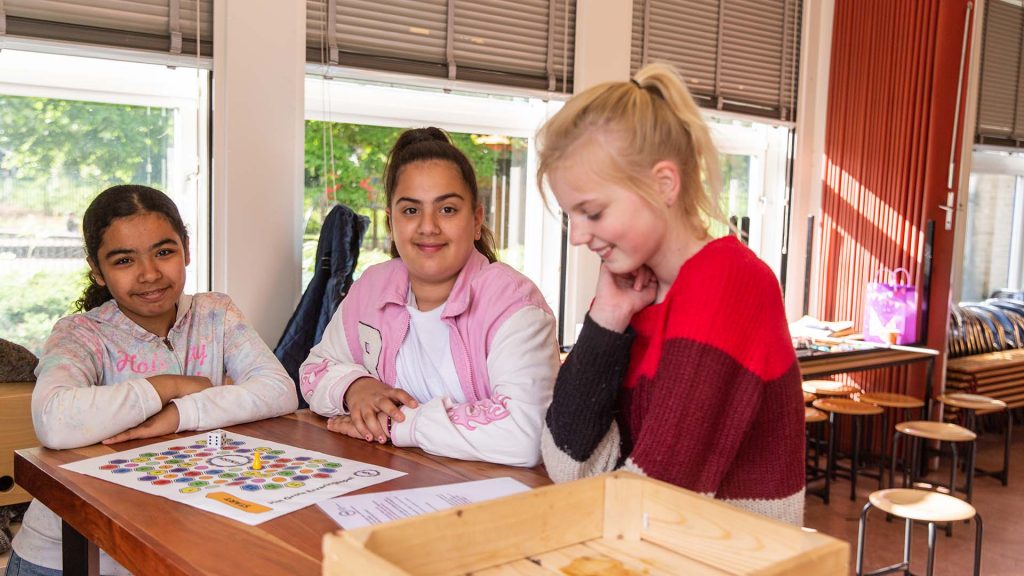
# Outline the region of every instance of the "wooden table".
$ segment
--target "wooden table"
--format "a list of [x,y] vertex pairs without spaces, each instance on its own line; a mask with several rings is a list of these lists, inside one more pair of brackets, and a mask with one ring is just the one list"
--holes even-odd
[[880,345],[867,349],[833,352],[822,352],[798,358],[803,379],[817,378],[837,374],[893,367],[920,362],[926,362],[925,405],[922,409],[922,418],[927,420],[933,395],[932,382],[935,359],[940,355],[938,351],[927,348],[893,345]]
[[[64,519],[64,574],[99,574],[97,545],[135,574],[160,575],[212,574],[321,574],[322,536],[340,527],[314,505],[252,527],[196,508],[60,468],[63,464],[192,434],[188,433],[123,443],[115,448],[99,445],[61,451],[35,448],[16,451],[15,470],[17,482]],[[228,431],[395,469],[408,475],[353,493],[357,494],[436,485],[508,475],[532,487],[551,483],[542,467],[526,469],[437,457],[418,450],[371,444],[326,431],[326,419],[304,410],[288,416],[230,427]]]

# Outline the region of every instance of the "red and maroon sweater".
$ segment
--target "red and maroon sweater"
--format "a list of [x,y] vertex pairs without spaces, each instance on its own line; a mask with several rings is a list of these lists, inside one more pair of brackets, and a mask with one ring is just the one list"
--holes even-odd
[[711,242],[685,262],[664,301],[636,313],[626,334],[606,330],[587,318],[578,340],[559,373],[545,425],[541,449],[548,472],[555,481],[565,481],[622,467],[797,525],[802,523],[805,475],[803,457],[805,430],[799,367],[791,343],[778,282],[768,267],[731,235]]

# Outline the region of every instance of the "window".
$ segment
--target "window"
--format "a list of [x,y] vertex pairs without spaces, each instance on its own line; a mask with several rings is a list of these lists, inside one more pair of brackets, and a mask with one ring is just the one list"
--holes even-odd
[[[736,117],[713,116],[708,119],[715,142],[719,149],[723,183],[723,208],[730,223],[739,231],[744,242],[770,266],[777,276],[781,277],[784,230],[788,209],[786,193],[786,170],[789,160],[787,148],[790,131],[789,126],[769,124]],[[725,234],[725,227],[713,227],[712,232],[716,237]]]
[[112,184],[143,183],[164,191],[176,201],[191,235],[192,262],[187,271],[187,292],[209,289],[206,127],[208,73],[204,70],[38,53],[5,49],[0,54],[0,261],[0,334],[38,354],[55,321],[68,313],[82,291],[86,268],[80,225],[84,211],[95,195]]
[[1022,270],[1024,263],[1024,154],[980,149],[975,151],[969,187],[960,301],[980,301],[1003,289],[1018,291],[1024,289]]
[[494,231],[500,259],[524,273],[540,287],[553,311],[558,309],[561,229],[557,217],[546,211],[535,184],[534,132],[560,104],[532,97],[457,92],[343,80],[306,79],[305,212],[307,222],[303,239],[303,286],[307,285],[313,273],[316,246],[323,219],[335,202],[341,202],[372,220],[363,241],[355,276],[370,265],[388,259],[384,192],[381,183],[386,156],[398,135],[405,128],[431,125],[446,129],[475,166],[488,225]]

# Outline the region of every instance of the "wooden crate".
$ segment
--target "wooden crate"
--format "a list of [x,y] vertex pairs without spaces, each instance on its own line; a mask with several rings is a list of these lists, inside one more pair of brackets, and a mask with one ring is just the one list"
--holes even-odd
[[495,500],[468,505],[380,525],[325,535],[323,574],[329,576],[374,574],[383,576],[464,574],[497,575],[607,574],[621,576],[646,575],[799,574],[803,575],[848,574],[849,544],[823,534],[810,532],[709,499],[669,484],[624,472],[619,472],[559,485],[549,486]]
[[21,487],[13,483],[13,452],[17,449],[34,447],[40,445],[34,432],[31,414],[31,397],[34,384],[29,382],[26,383],[0,383],[0,505],[7,505],[31,501],[31,496]]

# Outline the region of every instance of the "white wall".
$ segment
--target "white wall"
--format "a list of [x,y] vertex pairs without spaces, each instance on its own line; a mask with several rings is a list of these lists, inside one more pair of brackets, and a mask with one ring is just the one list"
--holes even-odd
[[[623,81],[629,78],[632,12],[632,1],[577,0],[574,82],[574,92],[579,92],[597,84],[608,81]],[[567,256],[566,301],[564,323],[563,345],[575,343],[576,326],[583,322],[594,295],[600,263],[598,257],[584,247],[570,247]]]
[[[796,149],[794,161],[794,171],[785,304],[788,319],[794,320],[802,316],[807,245],[813,241],[816,255],[820,234],[825,134],[834,0],[816,0],[804,3],[801,59],[799,76],[800,82],[798,97]],[[817,285],[817,258],[812,257],[809,287]],[[807,235],[808,216],[814,216],[814,237],[809,239]],[[810,310],[815,310],[816,294],[812,289],[809,295]]]
[[275,345],[300,295],[301,239],[301,208],[304,143],[303,102],[306,6],[304,2],[272,0],[214,0],[213,124],[212,255],[212,289],[229,293],[264,340],[271,346]]

